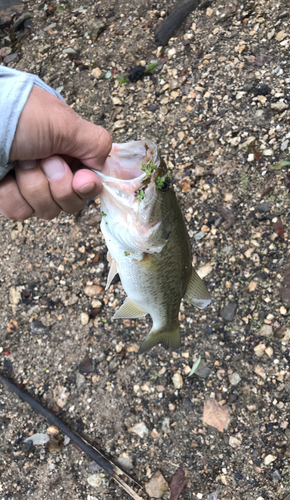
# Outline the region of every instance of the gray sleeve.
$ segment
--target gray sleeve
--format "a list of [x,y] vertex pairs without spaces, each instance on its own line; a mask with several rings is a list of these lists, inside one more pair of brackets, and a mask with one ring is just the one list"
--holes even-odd
[[13,168],[14,162],[9,162],[9,156],[17,125],[20,115],[34,85],[46,91],[64,101],[62,97],[53,89],[47,85],[38,77],[32,74],[22,72],[2,66],[0,66],[0,180],[4,177],[11,168]]

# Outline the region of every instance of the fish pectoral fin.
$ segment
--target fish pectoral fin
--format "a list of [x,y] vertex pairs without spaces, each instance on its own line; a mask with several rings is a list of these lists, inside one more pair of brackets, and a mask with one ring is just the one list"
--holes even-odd
[[203,281],[196,272],[194,268],[192,268],[190,280],[185,293],[184,298],[189,302],[201,310],[211,303],[210,295]]
[[[109,273],[108,275],[107,282],[105,290],[107,290],[109,287],[112,281],[118,272],[118,267],[117,263],[114,258],[113,260],[110,255],[110,260],[108,259],[110,263]],[[109,255],[109,252],[108,253]]]
[[179,324],[171,329],[165,330],[167,331],[161,330],[152,330],[147,336],[140,347],[139,354],[141,354],[145,352],[153,347],[158,344],[162,344],[165,348],[169,348],[176,349],[181,346],[181,341],[180,328]]
[[147,312],[143,310],[138,306],[137,306],[133,300],[128,297],[127,297],[122,305],[113,316],[113,319],[124,318],[137,318],[145,316]]

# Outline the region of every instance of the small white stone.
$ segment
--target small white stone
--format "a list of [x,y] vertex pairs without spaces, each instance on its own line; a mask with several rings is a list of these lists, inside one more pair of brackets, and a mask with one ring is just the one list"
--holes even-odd
[[149,431],[144,422],[142,422],[135,424],[133,427],[129,428],[129,432],[137,435],[142,438],[146,436],[147,435]]
[[83,312],[81,314],[81,324],[84,326],[88,324],[89,320],[89,315],[87,313]]
[[91,75],[95,78],[99,79],[102,74],[103,73],[101,69],[97,67],[98,68],[94,68],[91,73]]
[[172,380],[173,384],[176,389],[181,389],[183,386],[183,379],[180,373],[179,374],[178,372],[173,375]]
[[264,464],[267,465],[271,464],[272,462],[276,460],[277,457],[270,454],[266,456],[264,460]]
[[49,435],[47,434],[41,433],[37,433],[28,437],[23,441],[25,442],[32,441],[33,445],[42,445],[47,443],[50,439]]
[[93,474],[87,478],[87,480],[90,486],[95,487],[99,487],[101,485],[102,481],[101,476],[100,478],[99,474]]
[[240,375],[236,372],[234,373],[229,375],[229,380],[232,386],[233,384],[234,386],[238,384],[241,380],[241,379]]
[[289,140],[288,139],[286,140],[283,142],[282,141],[281,147],[281,151],[285,151],[287,148],[289,144]]
[[172,49],[169,49],[167,54],[169,59],[173,57],[176,53],[176,49],[174,48],[170,48]]
[[242,443],[242,439],[240,434],[235,435],[237,436],[230,436],[229,441],[229,445],[233,448],[235,448],[241,445]]
[[266,337],[274,335],[273,334],[273,329],[271,325],[263,324],[258,333],[258,336],[262,336]]

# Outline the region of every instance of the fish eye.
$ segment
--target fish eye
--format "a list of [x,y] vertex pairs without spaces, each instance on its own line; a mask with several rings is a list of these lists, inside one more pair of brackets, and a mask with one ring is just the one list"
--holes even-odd
[[162,185],[161,190],[163,192],[167,192],[170,188],[170,183],[169,183],[165,181],[164,181]]

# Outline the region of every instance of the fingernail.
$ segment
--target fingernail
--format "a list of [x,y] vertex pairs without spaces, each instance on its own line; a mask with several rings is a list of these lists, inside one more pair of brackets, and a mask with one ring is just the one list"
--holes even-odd
[[22,169],[27,170],[34,168],[37,166],[37,161],[35,160],[26,160],[24,161],[19,161],[19,165]]
[[86,194],[90,192],[94,187],[94,182],[90,182],[92,183],[88,183],[82,186],[82,187],[78,189],[78,192],[82,194]]
[[65,172],[65,168],[61,160],[57,158],[52,157],[42,161],[42,168],[44,172],[44,173],[48,180],[57,180],[62,178]]

